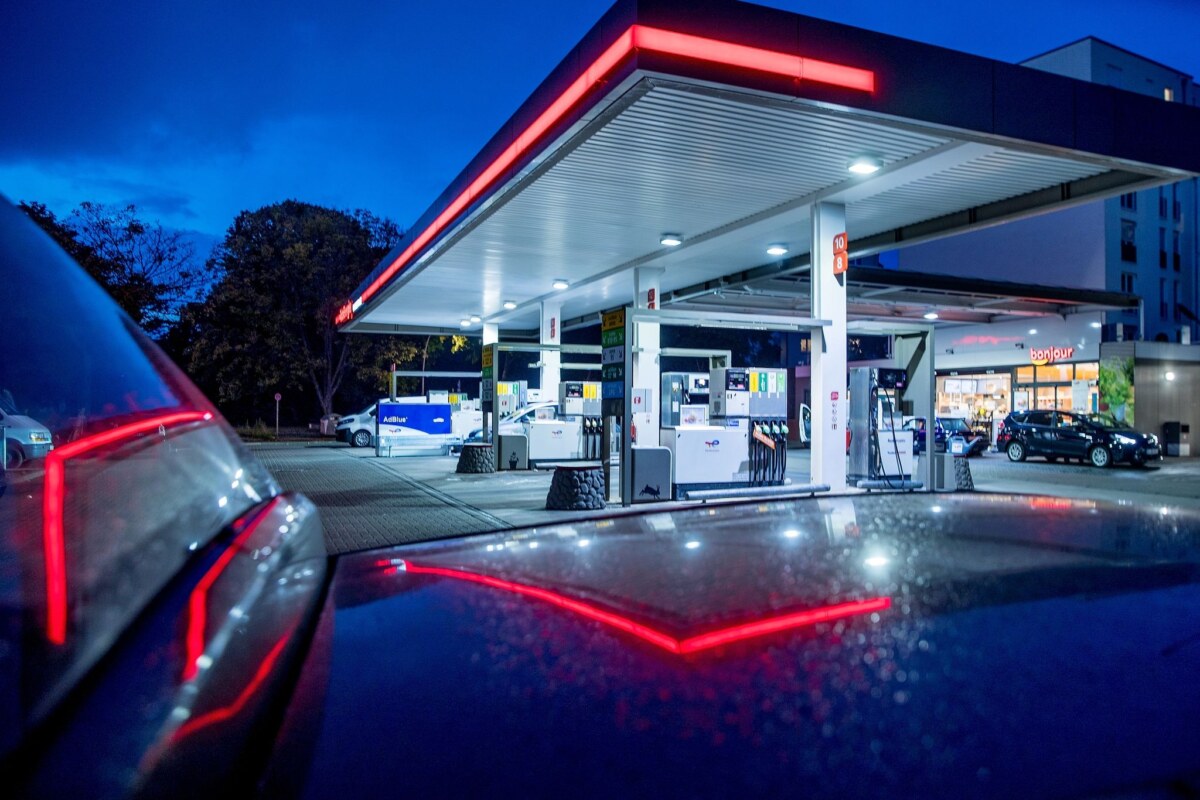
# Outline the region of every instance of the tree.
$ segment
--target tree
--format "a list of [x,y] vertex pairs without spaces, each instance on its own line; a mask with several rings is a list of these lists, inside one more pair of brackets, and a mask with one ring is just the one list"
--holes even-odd
[[93,277],[135,322],[154,338],[163,337],[185,303],[198,297],[211,280],[210,273],[195,260],[194,245],[179,232],[166,229],[158,223],[147,223],[140,219],[135,205],[113,206],[84,201],[65,221],[60,220],[41,203],[23,203],[20,207]]
[[256,398],[280,389],[312,390],[322,413],[331,413],[334,398],[347,373],[354,341],[337,333],[333,320],[338,306],[381,256],[381,248],[372,246],[371,232],[351,214],[294,201],[288,201],[238,215],[214,255],[214,266],[221,276],[199,314],[197,340],[193,342],[191,367],[203,383],[215,386],[219,402],[254,406]]

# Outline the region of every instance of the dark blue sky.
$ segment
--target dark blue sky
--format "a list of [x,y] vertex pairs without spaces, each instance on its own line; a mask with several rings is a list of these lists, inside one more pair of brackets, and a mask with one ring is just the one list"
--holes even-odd
[[[611,3],[607,0],[340,2],[99,2],[42,0],[7,5],[0,28],[0,99],[6,112],[0,131],[0,192],[14,200],[37,200],[64,214],[82,200],[135,204],[168,226],[221,236],[237,212],[290,198],[343,208],[365,208],[409,226]],[[1008,61],[1020,60],[1091,34],[1194,75],[1200,72],[1200,0],[1013,0],[988,4],[950,0],[770,0],[770,5]]]

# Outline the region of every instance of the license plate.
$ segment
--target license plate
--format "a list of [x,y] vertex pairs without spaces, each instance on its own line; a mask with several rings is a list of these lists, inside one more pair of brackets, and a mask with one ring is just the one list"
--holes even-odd
[[1147,455],[1151,457],[1156,457],[1160,455],[1160,450],[1156,446],[1151,448],[1147,448],[1146,451]]

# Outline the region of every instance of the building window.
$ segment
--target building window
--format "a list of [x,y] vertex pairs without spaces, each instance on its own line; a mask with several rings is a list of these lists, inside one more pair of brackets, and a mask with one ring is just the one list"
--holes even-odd
[[1121,260],[1129,262],[1137,262],[1136,234],[1136,223],[1129,220],[1122,220],[1121,237]]
[[1163,99],[1168,102],[1173,102],[1175,98],[1175,94],[1173,89],[1168,87],[1164,87],[1163,92]]
[[1172,185],[1171,190],[1173,213],[1173,218],[1175,222],[1180,222],[1182,219],[1182,210],[1181,203],[1178,197],[1177,185]]
[[1168,318],[1168,305],[1166,291],[1166,279],[1160,278],[1159,284],[1160,294],[1160,318],[1164,320]]
[[1182,317],[1179,305],[1179,280],[1177,279],[1173,281],[1173,291],[1172,304],[1174,319],[1175,323],[1180,323],[1182,321]]
[[1176,272],[1181,271],[1181,261],[1180,246],[1181,236],[1179,231],[1173,231],[1173,267]]
[[1120,198],[1120,207],[1125,210],[1135,211],[1137,206],[1137,198],[1136,193],[1131,192],[1122,194]]
[[1164,186],[1159,188],[1159,216],[1165,219],[1168,215],[1168,203]]
[[1125,293],[1133,293],[1134,289],[1134,283],[1135,277],[1134,273],[1124,272],[1121,275],[1121,291]]
[[1166,268],[1167,264],[1166,233],[1166,229],[1160,227],[1159,232],[1159,264],[1160,268]]

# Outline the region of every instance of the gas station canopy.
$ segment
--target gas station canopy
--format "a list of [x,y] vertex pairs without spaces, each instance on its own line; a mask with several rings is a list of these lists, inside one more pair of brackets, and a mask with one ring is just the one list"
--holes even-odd
[[[482,323],[513,331],[537,330],[543,301],[561,305],[561,320],[577,319],[633,301],[635,267],[661,267],[661,303],[808,313],[809,218],[814,204],[843,204],[852,258],[1189,177],[1200,169],[1200,109],[782,11],[735,2],[620,1],[597,23],[356,291],[337,316],[343,331],[371,333],[478,333]],[[962,322],[1004,312],[1003,284],[971,289],[944,279],[923,282],[893,271],[850,269],[849,316],[915,318],[938,291],[961,307]],[[1120,305],[1120,298],[1065,294],[1013,300],[1013,313],[1061,313],[1064,305]]]

